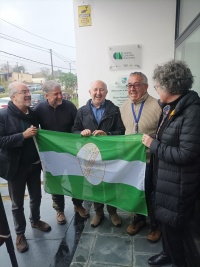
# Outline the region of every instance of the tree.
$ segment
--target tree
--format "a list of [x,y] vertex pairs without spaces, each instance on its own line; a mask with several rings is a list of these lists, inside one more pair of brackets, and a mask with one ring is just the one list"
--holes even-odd
[[59,77],[58,79],[61,85],[66,87],[65,88],[65,89],[69,89],[73,91],[75,93],[76,93],[77,87],[77,76],[75,74],[71,73],[62,73]]
[[24,66],[23,65],[19,66],[17,65],[13,68],[13,72],[16,72],[21,73],[21,72],[25,73],[25,71],[26,71]]

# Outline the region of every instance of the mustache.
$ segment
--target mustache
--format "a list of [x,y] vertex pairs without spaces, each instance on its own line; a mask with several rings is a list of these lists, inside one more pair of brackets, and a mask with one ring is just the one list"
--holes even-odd
[[27,96],[23,99],[27,100],[31,100],[31,96]]

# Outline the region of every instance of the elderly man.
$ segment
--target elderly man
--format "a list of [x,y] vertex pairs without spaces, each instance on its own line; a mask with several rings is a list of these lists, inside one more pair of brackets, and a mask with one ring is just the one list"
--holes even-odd
[[[83,137],[93,135],[95,136],[100,135],[124,135],[125,129],[121,119],[119,108],[110,101],[105,99],[108,91],[107,86],[103,81],[97,80],[92,83],[89,91],[91,98],[86,105],[82,107],[78,110],[73,129],[73,133],[80,133]],[[104,216],[104,210],[103,212],[104,205],[100,203],[94,203],[95,214],[90,223],[91,227],[97,227],[101,222]],[[117,208],[107,205],[107,209],[110,216],[112,222],[114,226],[121,226],[121,220],[116,212]]]
[[[43,90],[46,101],[41,102],[35,107],[35,111],[40,125],[42,129],[55,131],[66,132],[70,133],[73,125],[77,110],[74,104],[68,100],[62,99],[62,93],[60,84],[52,80],[48,80],[43,86]],[[53,207],[57,212],[56,218],[58,224],[66,224],[66,218],[64,213],[65,203],[63,195],[52,195],[53,203]],[[80,216],[84,218],[88,218],[89,214],[87,210],[82,206],[83,201],[78,199],[72,198],[74,206],[74,210],[79,213]]]
[[[156,99],[151,96],[147,93],[148,86],[148,82],[147,78],[143,73],[139,72],[135,72],[130,74],[127,87],[128,91],[129,100],[124,103],[121,108],[121,112],[122,120],[125,126],[126,130],[125,134],[147,133],[150,135],[155,134],[161,112],[161,109]],[[150,218],[150,231],[147,237],[147,241],[155,242],[160,239],[160,229],[158,223],[155,219],[152,204],[151,197],[152,199],[153,184],[151,180],[151,169],[149,165],[149,150],[147,153],[147,161],[145,179],[145,187],[147,202],[148,210]],[[127,233],[131,235],[135,235],[142,227],[146,225],[146,219],[144,215],[136,214],[133,220],[127,229]]]
[[25,252],[28,248],[28,244],[25,236],[26,222],[24,212],[24,200],[25,188],[27,185],[30,199],[30,221],[32,227],[45,232],[50,231],[51,227],[46,223],[40,220],[41,188],[41,181],[40,177],[41,171],[41,166],[36,148],[32,137],[36,135],[38,124],[33,112],[28,108],[31,104],[31,96],[26,84],[19,82],[14,82],[9,85],[9,93],[11,100],[8,104],[8,109],[0,109],[0,161],[1,167],[0,172],[0,176],[8,180],[8,187],[9,193],[12,203],[12,210],[16,234],[17,234],[16,243],[16,247],[19,252]]

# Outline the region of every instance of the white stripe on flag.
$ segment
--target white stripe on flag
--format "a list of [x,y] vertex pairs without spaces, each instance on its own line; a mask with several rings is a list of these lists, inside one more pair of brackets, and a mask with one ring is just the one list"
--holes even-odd
[[[93,163],[92,167],[88,166],[88,160],[87,162],[82,159],[80,160],[76,157],[70,154],[64,153],[59,153],[50,151],[48,152],[40,152],[40,155],[43,166],[45,172],[50,172],[54,176],[64,175],[85,176],[90,183],[97,184],[102,181],[109,183],[120,183],[127,184],[131,186],[135,187],[140,190],[144,190],[144,180],[146,164],[144,162],[138,161],[129,162],[124,160],[117,160],[97,161]],[[93,183],[94,179],[90,180],[92,176],[97,182]],[[85,167],[84,163],[87,163],[87,167]]]

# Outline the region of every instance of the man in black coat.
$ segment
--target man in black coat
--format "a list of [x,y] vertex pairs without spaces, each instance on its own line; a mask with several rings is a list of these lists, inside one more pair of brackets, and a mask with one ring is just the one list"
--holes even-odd
[[40,220],[41,188],[41,181],[40,177],[41,171],[41,166],[38,154],[32,137],[36,135],[38,124],[33,112],[29,107],[31,104],[31,96],[29,91],[27,85],[20,82],[14,82],[9,85],[9,93],[11,100],[8,104],[8,109],[0,109],[0,161],[1,167],[0,172],[0,176],[8,180],[8,187],[9,193],[12,203],[12,210],[16,234],[17,234],[16,243],[16,247],[19,252],[24,252],[28,250],[28,244],[25,236],[26,222],[24,212],[24,200],[25,188],[27,185],[30,199],[30,221],[32,227],[42,231],[50,231],[51,227],[46,223]]
[[[63,132],[67,132],[70,133],[73,125],[77,110],[74,104],[68,100],[62,99],[62,93],[60,84],[52,80],[48,80],[43,86],[43,90],[46,101],[41,102],[36,106],[34,110],[36,114],[41,128],[47,130]],[[53,203],[53,207],[57,212],[56,218],[58,224],[66,224],[66,218],[64,213],[65,203],[64,199],[64,195],[58,195],[52,194]],[[79,213],[80,216],[84,218],[88,218],[89,214],[87,210],[82,206],[83,201],[78,199],[72,198],[74,206],[74,210]]]
[[[120,111],[118,107],[114,105],[111,101],[105,99],[108,91],[107,86],[103,81],[98,80],[93,82],[89,91],[91,98],[87,103],[87,104],[79,109],[74,123],[73,132],[75,133],[79,133],[83,136],[87,136],[94,135],[94,136],[101,135],[123,135],[125,132],[125,128],[121,119]],[[90,223],[91,227],[97,227],[101,222],[104,216],[103,210],[104,206],[102,203],[98,203],[94,203],[95,214]],[[107,209],[110,216],[112,222],[114,226],[121,226],[121,220],[116,212],[117,208],[107,205]]]

